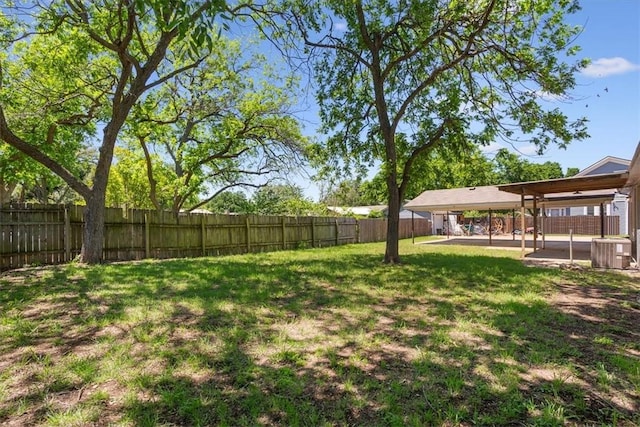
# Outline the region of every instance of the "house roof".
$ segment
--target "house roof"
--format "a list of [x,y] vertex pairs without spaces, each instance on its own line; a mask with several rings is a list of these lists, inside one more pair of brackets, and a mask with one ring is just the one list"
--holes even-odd
[[412,200],[405,204],[404,208],[415,211],[447,211],[470,210],[486,210],[493,209],[498,210],[515,209],[520,207],[520,196],[501,191],[495,186],[480,186],[450,189],[427,190]]
[[612,156],[608,156],[591,165],[582,170],[574,176],[577,177],[582,176],[586,176],[591,174],[609,163],[617,164],[623,166],[615,170],[609,172],[623,172],[628,170],[630,164],[630,160]]

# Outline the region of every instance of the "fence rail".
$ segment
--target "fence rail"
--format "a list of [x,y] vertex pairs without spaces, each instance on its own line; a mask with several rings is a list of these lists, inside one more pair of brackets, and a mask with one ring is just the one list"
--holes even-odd
[[[243,215],[188,214],[175,215],[171,212],[147,210],[108,208],[105,213],[105,231],[103,256],[106,261],[122,261],[149,258],[173,258],[207,256],[269,251],[307,247],[323,247],[354,243],[364,243],[386,240],[387,221],[383,219],[368,219],[360,220],[344,217],[302,217]],[[80,253],[83,239],[83,206],[76,206],[21,204],[0,206],[0,271],[36,264],[40,265],[65,263],[73,259]],[[431,234],[431,223],[424,219],[400,219],[399,238]]]

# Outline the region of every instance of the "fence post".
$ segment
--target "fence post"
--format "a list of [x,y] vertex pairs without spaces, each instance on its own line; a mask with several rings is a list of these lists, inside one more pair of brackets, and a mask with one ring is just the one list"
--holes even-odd
[[415,228],[414,215],[414,211],[411,211],[411,232],[412,244],[415,244]]
[[315,247],[315,217],[311,217],[311,233],[312,247],[316,248]]
[[335,221],[335,229],[336,237],[335,242],[337,247],[339,244],[339,227],[338,218],[336,218]]
[[283,250],[286,250],[286,218],[284,215],[282,218],[282,246]]
[[202,256],[206,256],[206,236],[205,219],[205,215],[201,213],[201,240],[202,252]]
[[63,237],[65,254],[64,261],[67,262],[71,261],[71,238],[70,221],[69,212],[66,206],[64,209],[64,226]]
[[570,245],[569,243],[570,259],[570,264],[573,264],[573,229],[570,229],[569,232],[569,237]]
[[247,253],[249,253],[251,252],[250,233],[250,220],[248,216],[246,218],[246,241]]
[[360,224],[358,220],[356,218],[355,222],[356,234],[356,243],[360,243]]
[[150,228],[149,217],[148,213],[144,214],[145,236],[145,258],[150,258]]

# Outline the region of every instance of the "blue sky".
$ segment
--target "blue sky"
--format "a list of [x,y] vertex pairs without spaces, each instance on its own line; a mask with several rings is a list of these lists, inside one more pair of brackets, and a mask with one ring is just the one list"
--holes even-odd
[[[589,58],[592,62],[577,78],[578,85],[572,94],[575,101],[558,103],[559,107],[571,117],[585,116],[589,120],[588,127],[590,138],[573,142],[564,150],[553,147],[542,156],[526,157],[532,162],[557,161],[565,168],[572,167],[585,168],[606,156],[613,156],[631,159],[640,140],[640,0],[582,0],[582,11],[567,18],[567,22],[584,27],[576,43],[583,49],[578,56]],[[535,150],[530,146],[518,146],[520,152],[531,155]]]
[[[583,169],[608,156],[631,159],[640,140],[640,0],[581,0],[582,10],[566,18],[571,24],[583,26],[583,31],[575,42],[582,48],[577,58],[589,58],[593,63],[576,77],[578,85],[571,94],[572,100],[557,101],[557,105],[571,118],[585,117],[589,120],[588,127],[590,138],[573,142],[564,150],[551,146],[543,156],[535,155],[535,147],[526,144],[512,147],[505,143],[497,142],[483,149],[489,158],[499,147],[514,148],[532,162],[556,161],[564,168],[573,167]],[[304,189],[307,196],[315,200],[319,197],[319,188],[307,178],[295,182]],[[310,122],[306,124],[307,131],[314,127],[313,115],[306,115]]]

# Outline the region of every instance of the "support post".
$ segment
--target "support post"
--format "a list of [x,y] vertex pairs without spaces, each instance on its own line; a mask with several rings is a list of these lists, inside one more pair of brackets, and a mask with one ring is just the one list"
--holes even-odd
[[516,223],[515,218],[515,209],[512,209],[512,241],[515,241],[515,227]]
[[338,246],[339,244],[339,225],[338,218],[335,218],[335,245]]
[[71,262],[71,237],[70,216],[67,208],[65,206],[64,213],[64,240],[65,258],[65,262]]
[[415,236],[414,219],[414,211],[411,211],[411,227],[412,243],[415,244]]
[[447,211],[445,220],[446,222],[447,235],[447,239],[449,239],[450,235],[450,224],[449,211]]
[[600,218],[601,234],[601,238],[604,238],[605,236],[605,218],[604,213],[605,215],[604,208],[604,203],[600,203]]
[[521,258],[525,258],[525,242],[526,234],[525,211],[525,198],[524,191],[522,191],[521,194],[521,209],[520,207],[521,213]]
[[145,258],[150,258],[150,227],[149,214],[145,213],[144,217],[145,235]]
[[537,250],[537,243],[538,225],[537,218],[538,220],[537,200],[537,196],[534,196],[533,201],[533,252],[535,253]]
[[573,264],[573,229],[570,229],[569,232],[569,247],[570,263]]
[[315,217],[311,217],[311,233],[312,247],[315,248]]
[[546,240],[545,236],[546,232],[545,231],[546,213],[545,205],[543,203],[541,211],[542,212],[541,219],[541,225],[542,245],[542,249],[546,249]]
[[492,230],[491,232],[492,224],[492,211],[493,210],[489,209],[489,245],[492,246]]

